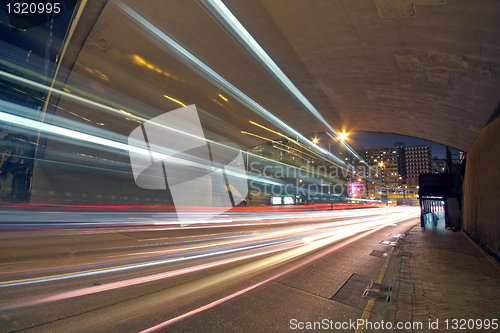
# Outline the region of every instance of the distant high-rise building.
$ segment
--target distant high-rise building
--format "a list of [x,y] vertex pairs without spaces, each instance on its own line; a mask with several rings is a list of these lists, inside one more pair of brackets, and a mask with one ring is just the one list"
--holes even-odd
[[371,167],[379,171],[379,178],[383,186],[390,185],[397,185],[399,181],[398,176],[399,178],[398,168],[397,151],[397,147],[386,147],[382,148],[374,148],[356,151],[368,164]]
[[406,176],[407,178],[406,172],[406,168],[405,147],[405,143],[403,142],[396,142],[395,145],[397,153],[398,167],[398,172],[403,182],[406,181]]
[[432,152],[431,147],[424,145],[420,145],[418,146],[409,146],[405,147],[406,173],[407,183],[411,185],[418,185],[418,176],[423,173],[429,173],[431,170],[431,166]]
[[432,163],[432,148],[425,145],[413,146],[405,146],[404,142],[396,142],[394,147],[374,148],[359,150],[355,152],[363,159],[366,164],[361,163],[348,152],[344,151],[339,151],[339,156],[343,161],[356,167],[367,165],[370,173],[366,183],[366,187],[368,194],[372,193],[377,188],[394,188],[404,184],[411,187],[418,186],[418,176],[423,173],[428,173],[433,172]]
[[[375,184],[386,186],[396,186],[400,184],[400,176],[398,163],[397,148],[395,147],[387,147],[383,148],[373,148],[360,150],[356,150],[356,152],[366,163],[370,167],[367,171],[369,177],[376,181],[374,182],[367,181],[367,186],[368,192],[375,190]],[[359,161],[348,152],[342,150],[339,154],[339,157],[346,162],[355,166],[360,166]]]

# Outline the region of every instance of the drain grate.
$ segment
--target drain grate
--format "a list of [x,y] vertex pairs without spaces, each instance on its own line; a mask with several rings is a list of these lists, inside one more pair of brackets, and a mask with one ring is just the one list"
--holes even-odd
[[384,302],[389,301],[389,296],[370,290],[367,289],[363,294],[363,297],[368,298],[375,298],[376,301],[380,301]]
[[381,284],[373,282],[372,281],[368,287],[370,289],[375,289],[379,291],[380,292],[388,292],[392,290],[392,287],[391,287]]
[[356,307],[363,307],[367,304],[363,304],[363,298],[361,297],[367,287],[366,286],[372,281],[372,277],[356,274],[352,274],[351,276],[344,284],[336,293],[331,299],[331,300],[351,306]]

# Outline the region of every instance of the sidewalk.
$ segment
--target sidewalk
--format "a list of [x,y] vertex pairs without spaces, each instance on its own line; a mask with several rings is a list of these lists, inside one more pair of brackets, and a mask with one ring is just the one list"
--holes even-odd
[[[455,232],[444,229],[444,220],[440,219],[435,227],[430,224],[424,229],[417,225],[409,231],[397,259],[401,260],[400,287],[395,322],[422,322],[422,328],[395,330],[395,332],[444,332],[448,331],[477,332],[491,332],[500,331],[500,326],[495,330],[492,320],[500,321],[500,272],[498,263],[492,263],[464,232]],[[434,324],[429,329],[429,321]],[[490,323],[489,329],[483,329]]]

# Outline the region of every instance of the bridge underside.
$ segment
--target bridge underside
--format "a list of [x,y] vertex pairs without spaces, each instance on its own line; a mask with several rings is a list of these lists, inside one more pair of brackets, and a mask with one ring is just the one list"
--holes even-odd
[[[499,23],[500,6],[489,1],[418,0],[399,3],[391,0],[335,1],[224,1],[227,7],[288,77],[335,130],[393,133],[426,139],[464,151],[468,151],[500,101],[498,65],[500,60]],[[178,108],[179,104],[163,96],[168,95],[185,104],[195,104],[215,117],[229,121],[233,128],[225,127],[223,133],[246,147],[259,143],[259,139],[240,134],[242,130],[267,137],[271,134],[250,124],[250,119],[276,130],[276,125],[260,116],[240,99],[231,96],[217,81],[210,78],[159,36],[146,28],[142,22],[149,22],[256,102],[302,133],[324,132],[324,127],[263,64],[225,24],[200,1],[125,1],[133,14],[125,14],[120,8],[121,2],[102,1],[88,4],[84,11],[71,45],[75,49],[64,65],[72,69],[66,82],[71,86],[90,85],[93,94],[109,97],[112,91],[144,103],[151,108],[137,111],[151,116]],[[126,135],[132,130],[134,123],[125,121],[118,122],[90,111],[81,110],[83,116]],[[221,131],[215,120],[212,129],[216,133]],[[219,93],[229,98],[227,102],[219,98]],[[59,104],[63,107],[67,104],[63,98]]]

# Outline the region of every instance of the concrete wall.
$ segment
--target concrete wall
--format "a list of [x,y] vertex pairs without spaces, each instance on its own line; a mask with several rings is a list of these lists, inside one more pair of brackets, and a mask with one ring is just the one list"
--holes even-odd
[[465,231],[476,241],[500,258],[500,119],[498,116],[484,128],[468,153],[463,188],[463,226]]

